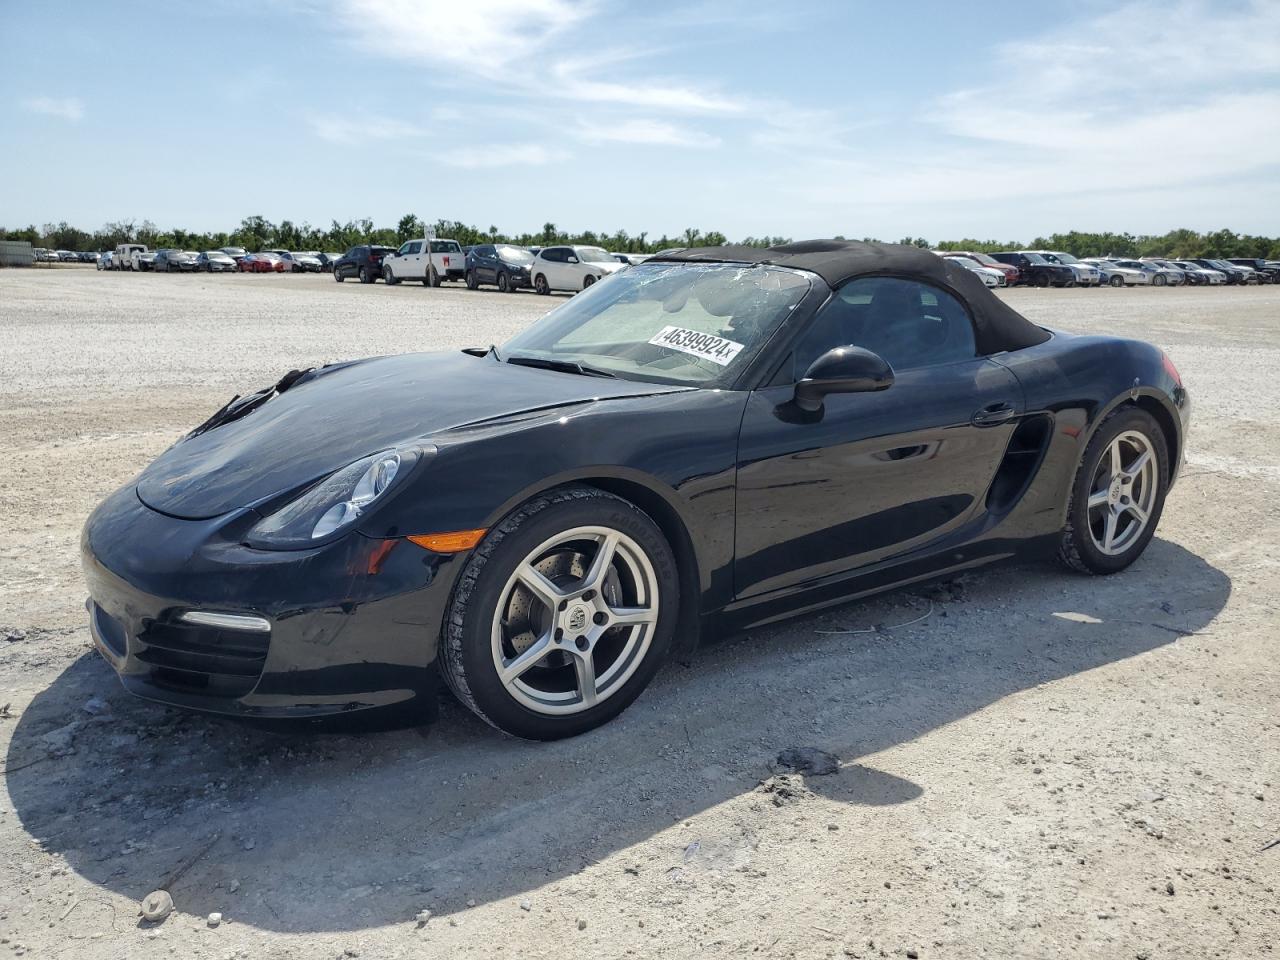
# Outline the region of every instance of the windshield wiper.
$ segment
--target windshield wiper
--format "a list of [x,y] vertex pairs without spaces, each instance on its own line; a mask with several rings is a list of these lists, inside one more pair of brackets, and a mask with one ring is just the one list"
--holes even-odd
[[525,356],[513,356],[507,358],[506,362],[510,364],[553,370],[587,376],[611,378],[617,379],[616,374],[607,370],[582,363],[577,361]]

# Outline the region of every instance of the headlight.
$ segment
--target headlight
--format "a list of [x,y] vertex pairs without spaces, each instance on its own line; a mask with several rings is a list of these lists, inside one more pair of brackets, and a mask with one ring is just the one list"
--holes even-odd
[[247,536],[249,545],[269,549],[302,549],[327,542],[348,528],[371,509],[375,503],[407,476],[413,466],[427,452],[416,448],[396,448],[362,459],[336,472],[254,526]]

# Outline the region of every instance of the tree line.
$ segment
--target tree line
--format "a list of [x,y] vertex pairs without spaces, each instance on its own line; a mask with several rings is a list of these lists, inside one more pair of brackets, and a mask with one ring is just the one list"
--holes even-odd
[[[14,229],[0,227],[0,239],[25,240],[38,247],[79,251],[109,250],[122,243],[142,243],[152,248],[211,249],[232,245],[252,251],[271,249],[343,251],[363,243],[393,246],[424,235],[429,224],[408,213],[393,227],[378,227],[368,218],[340,223],[334,219],[328,228],[285,220],[274,223],[259,215],[247,217],[231,232],[202,233],[178,229],[161,230],[149,220],[110,222],[92,233],[64,222]],[[931,242],[923,238],[906,237],[897,242],[935,249],[989,252],[1023,249],[1046,249],[1067,252],[1079,257],[1098,256],[1194,258],[1260,257],[1280,260],[1280,238],[1243,234],[1224,229],[1206,233],[1178,228],[1162,235],[1073,231],[1035,238],[1030,242],[963,239]],[[439,220],[430,225],[436,236],[454,239],[463,245],[504,242],[527,247],[561,244],[597,245],[614,252],[651,253],[671,247],[718,246],[729,242],[722,232],[689,228],[677,236],[652,237],[646,232],[631,234],[624,230],[568,232],[549,222],[537,233],[508,234],[491,225],[486,230],[454,220]],[[790,237],[748,236],[737,242],[762,248],[791,241]]]

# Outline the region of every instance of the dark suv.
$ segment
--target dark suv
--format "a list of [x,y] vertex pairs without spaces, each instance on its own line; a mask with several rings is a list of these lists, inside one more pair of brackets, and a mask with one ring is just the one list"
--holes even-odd
[[1257,274],[1260,283],[1275,283],[1280,281],[1280,273],[1263,258],[1228,258],[1227,262],[1234,265],[1253,268]]
[[342,282],[348,277],[359,277],[361,283],[374,283],[382,274],[382,261],[384,257],[396,253],[395,248],[375,245],[358,245],[349,250],[333,263],[333,277],[338,282]]
[[1076,274],[1069,266],[1049,262],[1038,254],[1030,252],[997,252],[989,255],[997,261],[1015,266],[1019,272],[1019,283],[1045,287],[1074,285]]
[[1220,259],[1206,258],[1193,258],[1191,262],[1211,270],[1215,270],[1225,274],[1227,285],[1244,284],[1249,281],[1249,272],[1238,265]]
[[527,249],[506,244],[482,244],[472,247],[467,253],[465,263],[465,279],[467,287],[474,290],[481,284],[495,284],[501,292],[513,292],[517,289],[531,287],[530,267],[535,258]]

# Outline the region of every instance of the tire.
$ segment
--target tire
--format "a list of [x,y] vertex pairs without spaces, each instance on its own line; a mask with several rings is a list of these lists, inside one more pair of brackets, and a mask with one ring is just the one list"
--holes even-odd
[[[1059,555],[1067,566],[1079,572],[1094,575],[1117,573],[1132,564],[1145,550],[1155,532],[1163,510],[1169,474],[1168,446],[1164,433],[1150,414],[1126,403],[1100,423],[1085,451],[1073,483]],[[1113,449],[1119,449],[1122,469],[1118,479],[1110,470]],[[1135,530],[1131,525],[1139,522],[1138,508],[1147,517]],[[1139,469],[1134,469],[1145,454],[1146,464]]]
[[441,285],[441,279],[439,274],[433,265],[429,265],[424,281],[426,285],[437,288]]
[[1152,285],[1157,286],[1163,286],[1167,285],[1167,279],[1164,275],[1157,274],[1152,279]]
[[549,295],[550,289],[544,274],[539,274],[535,277],[534,284],[535,292],[540,295]]
[[511,292],[511,287],[507,272],[499,271],[497,278],[497,287],[500,293],[507,293]]
[[[594,488],[574,485],[554,489],[525,502],[492,530],[467,562],[448,606],[439,660],[445,680],[461,702],[487,722],[513,736],[536,740],[552,740],[577,735],[607,722],[625,709],[649,683],[671,647],[678,617],[679,583],[672,549],[652,519],[628,501]],[[562,590],[543,603],[516,573],[531,566],[543,575],[542,582]],[[601,576],[588,581],[600,538],[616,537],[616,547]],[[605,611],[632,605],[637,616],[652,615],[644,623],[610,626]],[[503,682],[499,662],[509,666],[535,646],[542,652],[531,657],[522,671]],[[588,679],[592,694],[584,696]]]
[[584,278],[583,285],[583,290],[585,290],[596,282],[596,278],[592,275],[588,275]]
[[478,289],[478,283],[474,270],[467,270],[465,276],[465,284],[468,290],[474,290]]
[[1117,275],[1114,276],[1108,281],[1110,286],[1115,287],[1124,287],[1124,280],[1123,276]]
[[370,284],[374,283],[376,279],[368,267],[361,267],[359,273],[359,279],[362,284]]
[[1051,284],[1051,278],[1046,274],[1043,273],[1034,278],[1034,285],[1044,288],[1048,288]]
[[335,268],[333,271],[333,278],[336,282],[340,283],[344,282],[344,277],[340,271]]
[[383,275],[384,282],[388,285],[395,285],[399,283],[399,279],[395,277],[393,272],[390,266],[384,266]]

